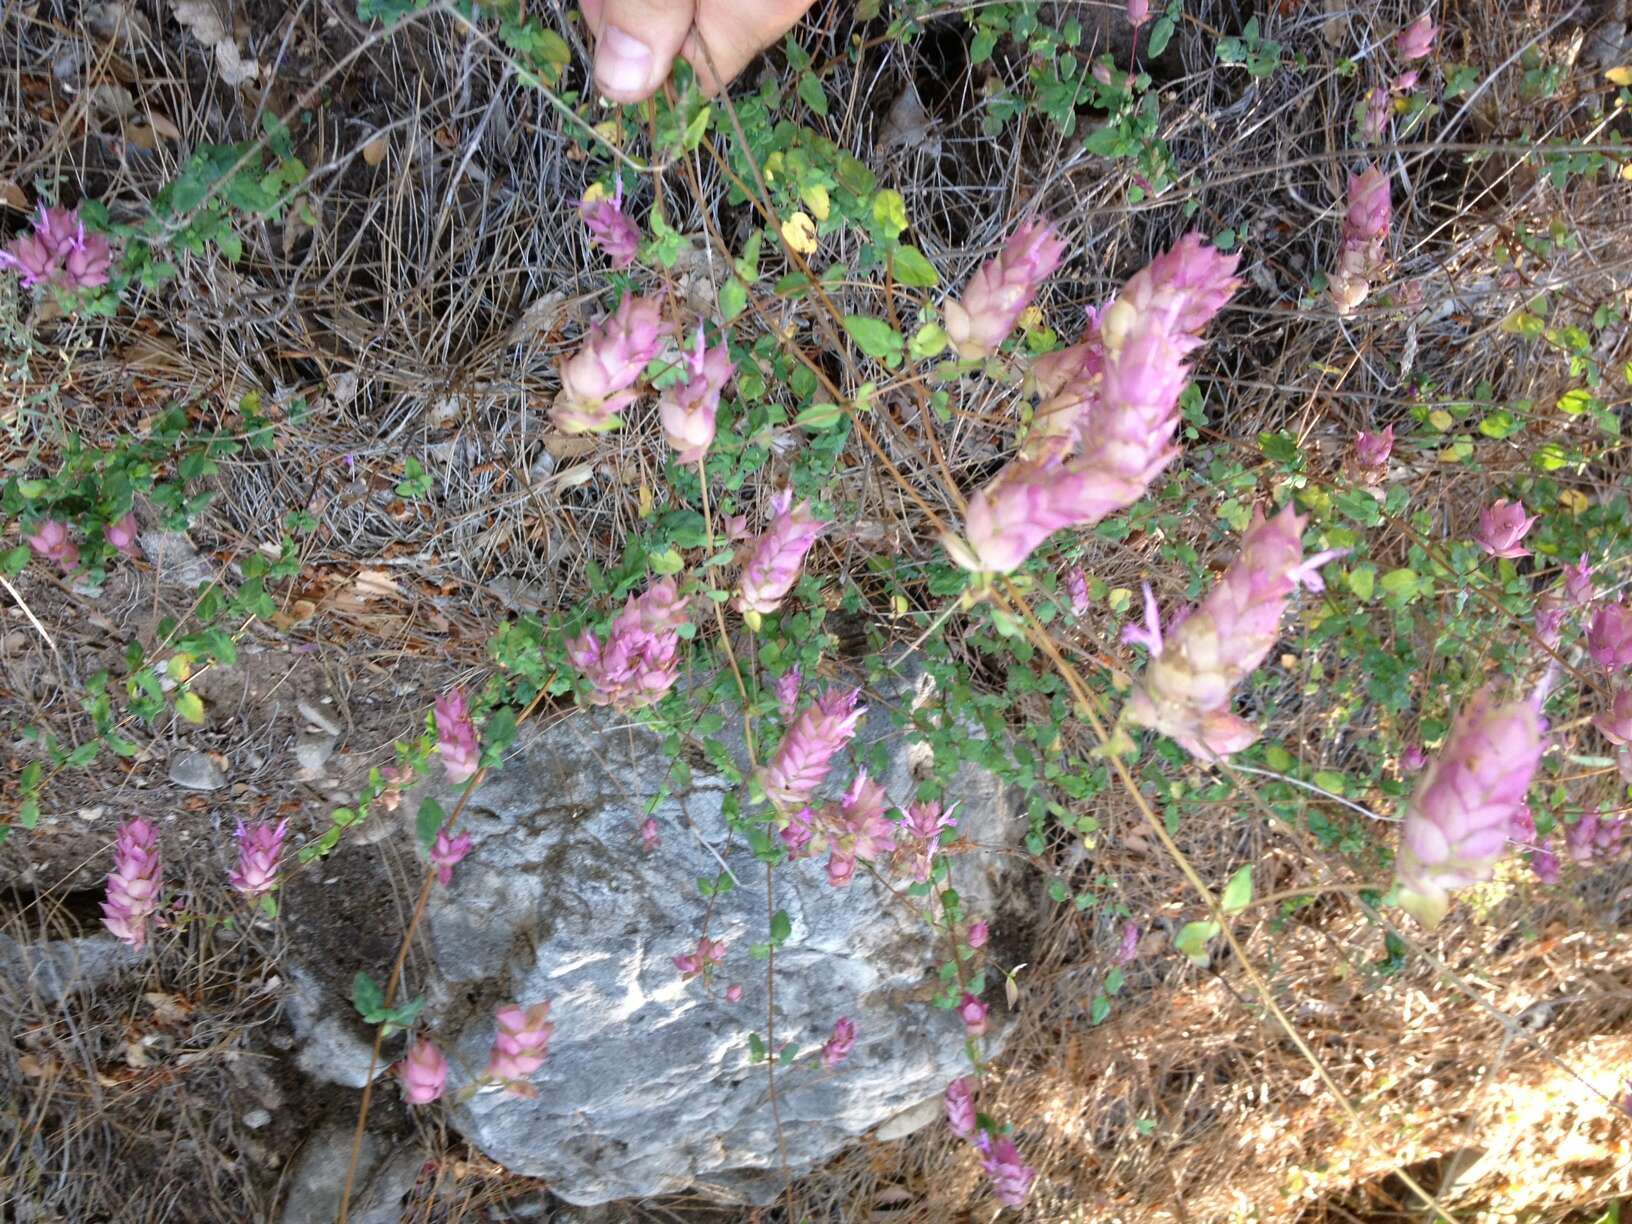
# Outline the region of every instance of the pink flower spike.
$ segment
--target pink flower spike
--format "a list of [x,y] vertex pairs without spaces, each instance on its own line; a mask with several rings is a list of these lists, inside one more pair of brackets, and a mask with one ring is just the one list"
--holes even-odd
[[820,1063],[824,1070],[833,1070],[848,1058],[853,1048],[856,1038],[856,1027],[848,1018],[841,1017],[835,1023],[829,1038],[820,1049]]
[[1504,849],[1516,810],[1523,802],[1545,747],[1538,713],[1527,700],[1496,706],[1487,688],[1476,695],[1458,714],[1436,760],[1428,768],[1406,810],[1396,865],[1401,904],[1428,928],[1436,926],[1448,908],[1450,891],[1489,879]]
[[288,829],[286,818],[275,826],[265,822],[248,829],[240,820],[236,833],[239,849],[238,864],[229,876],[229,884],[248,899],[253,900],[274,890],[277,885],[276,876],[283,845]]
[[1365,108],[1360,126],[1360,139],[1362,144],[1370,145],[1379,141],[1386,132],[1392,112],[1392,96],[1390,91],[1380,86],[1372,86],[1365,95]]
[[1289,505],[1267,521],[1256,508],[1239,554],[1194,612],[1168,630],[1159,652],[1152,655],[1124,710],[1126,720],[1169,735],[1200,760],[1212,760],[1241,750],[1257,740],[1259,731],[1229,710],[1232,690],[1265,660],[1279,635],[1281,617],[1300,585],[1310,585],[1314,567],[1331,557],[1326,553],[1303,559],[1301,541],[1304,522]]
[[461,833],[454,837],[450,837],[445,827],[438,832],[430,851],[430,860],[437,870],[438,882],[444,887],[450,886],[454,867],[467,856],[472,846],[472,839],[470,833]]
[[857,705],[860,689],[830,689],[805,708],[789,727],[770,762],[760,770],[759,779],[767,797],[780,808],[792,811],[805,806],[830,773],[833,759],[854,736],[865,708]]
[[694,465],[704,458],[714,439],[718,406],[722,390],[735,371],[725,344],[704,350],[702,331],[699,325],[696,358],[687,356],[688,377],[685,381],[665,388],[659,395],[659,414],[667,442],[676,452],[676,461]]
[[515,1003],[496,1008],[497,1029],[486,1073],[488,1079],[503,1082],[511,1095],[528,1097],[532,1093],[525,1081],[543,1065],[555,1027],[547,1019],[550,1009],[550,1002],[544,1001],[524,1009]]
[[966,940],[969,947],[977,950],[985,946],[989,939],[989,925],[983,921],[977,921],[968,928]]
[[854,855],[846,854],[834,849],[830,855],[826,868],[826,874],[829,885],[835,888],[847,888],[853,879],[856,866],[856,859]]
[[796,665],[776,680],[775,689],[780,715],[785,723],[791,721],[797,709],[799,693],[802,681],[802,672]]
[[791,506],[791,490],[784,490],[773,502],[774,518],[764,534],[756,541],[752,554],[743,568],[734,605],[743,614],[767,615],[776,611],[799,577],[806,555],[826,529],[827,524],[815,518],[807,500]]
[[1534,610],[1535,625],[1537,636],[1542,643],[1550,649],[1558,649],[1562,636],[1562,630],[1567,618],[1568,611],[1562,600],[1556,594],[1548,593],[1537,598]]
[[728,986],[724,993],[725,1001],[730,1004],[735,1004],[741,1001],[743,994],[743,987],[739,984],[733,984]]
[[158,909],[161,881],[161,868],[157,832],[151,823],[137,817],[121,826],[115,845],[113,870],[107,878],[107,894],[102,906],[104,925],[121,941],[138,950],[144,946],[146,938],[146,919]]
[[1624,603],[1618,602],[1601,607],[1589,627],[1586,643],[1589,656],[1601,666],[1617,671],[1632,665],[1632,613]]
[[1400,758],[1400,767],[1403,772],[1414,773],[1423,769],[1428,763],[1428,757],[1420,744],[1413,743],[1406,748]]
[[654,818],[648,817],[639,828],[639,836],[643,853],[650,854],[657,850],[661,844],[658,822]]
[[1418,84],[1420,77],[1420,70],[1410,69],[1397,75],[1390,84],[1390,92],[1397,94],[1408,92]]
[[26,538],[26,542],[33,551],[44,560],[54,561],[66,572],[73,570],[79,563],[79,550],[72,541],[68,525],[58,520],[44,520],[38,527],[34,535]]
[[672,962],[680,971],[684,980],[689,981],[699,976],[707,977],[723,963],[726,945],[721,941],[715,941],[706,936],[701,936],[693,952],[674,957]]
[[1012,1139],[1002,1138],[995,1140],[983,1133],[974,1141],[982,1156],[983,1169],[992,1183],[994,1194],[1004,1206],[1019,1208],[1024,1205],[1037,1175],[1036,1169],[1024,1164]]
[[105,537],[108,543],[129,557],[136,558],[138,554],[136,543],[139,532],[139,526],[134,513],[129,512],[106,528]]
[[1147,581],[1143,586],[1145,619],[1143,627],[1131,624],[1123,628],[1121,639],[1126,644],[1144,645],[1152,658],[1160,657],[1163,649],[1163,639],[1158,605],[1150,585]]
[[1149,19],[1150,0],[1127,0],[1126,8],[1127,16],[1131,26],[1136,29]]
[[814,827],[815,814],[810,807],[806,806],[791,816],[786,827],[781,829],[779,835],[787,849],[790,860],[797,860],[806,856],[806,851],[814,839]]
[[688,621],[685,610],[688,599],[679,597],[675,579],[671,576],[653,584],[644,594],[630,597],[621,613],[613,621],[605,647],[589,629],[566,644],[566,655],[592,686],[583,699],[594,705],[609,705],[623,713],[656,703],[672,688],[679,676],[681,629]]
[[1412,23],[1397,34],[1395,40],[1395,50],[1401,59],[1407,62],[1424,58],[1431,54],[1438,31],[1429,14],[1425,12]]
[[1073,614],[1080,617],[1086,613],[1090,606],[1089,592],[1085,573],[1080,566],[1074,566],[1066,573],[1066,586]]
[[608,431],[622,424],[618,414],[638,397],[633,387],[649,362],[656,356],[668,327],[661,317],[661,302],[656,299],[627,295],[614,313],[590,329],[579,351],[560,367],[561,390],[551,410],[551,419],[561,431],[571,434]]
[[1557,884],[1561,878],[1561,871],[1559,861],[1555,853],[1546,846],[1537,846],[1529,856],[1529,867],[1539,882],[1548,885]]
[[580,205],[580,214],[593,239],[608,256],[613,269],[620,270],[632,264],[637,256],[640,240],[640,230],[622,211],[622,183],[620,175],[614,195],[593,200],[585,199]]
[[1389,177],[1375,167],[1368,167],[1361,175],[1350,175],[1348,182],[1348,201],[1336,267],[1329,277],[1329,292],[1338,315],[1346,315],[1359,306],[1369,294],[1372,280],[1386,261],[1385,246],[1391,226],[1392,213]]
[[1116,956],[1117,963],[1121,965],[1131,964],[1137,957],[1140,938],[1140,929],[1136,923],[1127,920],[1124,924]]
[[1049,222],[1032,220],[1021,223],[998,255],[978,269],[965,288],[961,301],[948,300],[944,307],[946,330],[961,356],[968,360],[992,356],[1011,332],[1044,280],[1056,270],[1067,249]]
[[476,731],[468,709],[467,699],[462,689],[454,688],[438,698],[434,706],[434,716],[438,738],[438,749],[449,784],[458,784],[468,780],[478,769],[480,752]]
[[1593,568],[1586,553],[1582,553],[1576,565],[1564,565],[1563,570],[1564,584],[1566,593],[1571,602],[1578,606],[1583,606],[1591,602],[1594,595]]
[[1393,427],[1391,425],[1377,433],[1357,432],[1354,444],[1354,458],[1357,465],[1362,469],[1375,472],[1386,469],[1390,458],[1394,439]]
[[33,233],[21,236],[0,253],[0,267],[17,271],[24,289],[46,284],[66,293],[95,288],[107,283],[110,277],[112,256],[108,241],[100,235],[87,233],[77,210],[48,209],[42,204],[39,209]]
[[430,1104],[443,1096],[449,1068],[445,1058],[435,1044],[417,1037],[411,1044],[404,1060],[397,1065],[396,1071],[402,1085],[405,1097],[409,1104],[419,1106]]
[[1575,824],[1565,828],[1566,851],[1573,862],[1584,863],[1616,857],[1623,847],[1626,833],[1625,821],[1617,818],[1605,818],[1596,813],[1584,813]]
[[979,1037],[987,1031],[988,1006],[971,993],[965,992],[956,1009],[960,1020],[964,1026],[966,1035],[970,1037]]
[[1537,520],[1538,516],[1526,516],[1522,503],[1499,500],[1481,512],[1475,540],[1487,554],[1497,558],[1518,558],[1531,555],[1530,551],[1519,547],[1519,543]]
[[966,1078],[958,1078],[949,1083],[945,1090],[943,1100],[948,1126],[957,1137],[967,1140],[973,1139],[976,1128],[976,1113],[970,1081]]

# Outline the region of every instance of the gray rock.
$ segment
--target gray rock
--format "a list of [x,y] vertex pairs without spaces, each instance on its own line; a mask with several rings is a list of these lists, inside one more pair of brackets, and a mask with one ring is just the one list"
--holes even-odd
[[170,758],[168,776],[173,783],[188,789],[206,791],[218,789],[226,785],[227,779],[225,773],[208,755],[198,751],[188,750],[176,754]]
[[[291,989],[285,997],[286,1008],[300,1046],[296,1061],[301,1070],[314,1079],[347,1087],[359,1088],[368,1082],[373,1053],[371,1041],[365,1041],[355,1026],[349,1002],[325,994],[317,980],[305,970],[297,966],[290,966]],[[388,1068],[388,1057],[382,1054],[380,1062],[374,1066],[374,1078],[379,1078]],[[344,1011],[336,1015],[327,1010],[330,1003]]]
[[937,1095],[885,1121],[875,1132],[874,1137],[881,1142],[887,1142],[908,1136],[939,1120],[943,1114],[944,1108],[943,1097]]
[[109,935],[45,941],[25,944],[0,934],[0,978],[10,990],[36,997],[47,1003],[57,1003],[76,990],[93,988],[110,980],[121,971],[139,964],[143,955]]
[[[749,1034],[766,1025],[766,972],[748,949],[767,935],[766,872],[725,826],[721,807],[733,784],[695,764],[690,788],[656,806],[663,848],[643,855],[636,834],[647,803],[670,778],[660,741],[623,718],[585,714],[521,737],[509,762],[474,791],[460,825],[476,842],[448,890],[436,889],[428,916],[436,969],[430,1016],[454,1067],[450,1090],[484,1064],[494,1033],[493,1004],[551,1000],[555,1036],[530,1101],[485,1090],[452,1111],[453,1124],[491,1157],[514,1172],[549,1179],[553,1194],[583,1206],[695,1187],[734,1201],[768,1203],[784,1184],[765,1066],[749,1062]],[[822,859],[779,867],[770,904],[789,913],[793,934],[776,958],[775,1038],[813,1054],[840,1015],[854,1020],[859,1036],[849,1061],[833,1073],[816,1070],[808,1056],[776,1073],[777,1097],[789,1170],[806,1171],[864,1133],[935,1096],[968,1066],[956,1017],[929,1004],[940,954],[924,921],[862,870],[844,891],[828,886]],[[954,856],[952,881],[971,914],[992,914],[1005,847],[1023,831],[1010,795],[992,775],[966,765],[954,784],[963,834],[980,848]],[[692,949],[707,920],[707,934],[729,945],[715,987],[683,983],[670,958]],[[899,743],[883,780],[893,802],[906,803],[914,783]],[[744,883],[710,902],[699,896],[696,880],[720,872],[719,855]],[[745,986],[739,1005],[724,1003],[723,988],[733,981]],[[889,734],[888,717],[875,713],[869,735]],[[848,784],[852,771],[844,766],[833,781]]]
[[337,735],[314,732],[303,732],[297,740],[294,750],[297,761],[309,778],[321,776],[328,761],[334,752],[337,741]]
[[311,724],[332,736],[339,736],[342,730],[340,724],[335,720],[333,710],[320,703],[302,698],[297,701],[297,711]]
[[153,529],[141,531],[139,542],[148,559],[153,565],[161,582],[176,583],[191,589],[214,581],[216,574],[214,566],[200,556],[185,533],[174,533]]
[[[332,1224],[336,1220],[350,1162],[353,1134],[351,1123],[337,1122],[320,1130],[307,1141],[292,1175],[281,1218],[282,1224]],[[390,1150],[379,1136],[365,1133],[347,1215],[351,1224],[399,1224],[404,1218],[401,1202],[413,1188],[423,1159],[411,1150]]]

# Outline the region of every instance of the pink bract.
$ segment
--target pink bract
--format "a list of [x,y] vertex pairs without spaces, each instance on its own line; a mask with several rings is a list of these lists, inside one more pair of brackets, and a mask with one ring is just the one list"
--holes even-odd
[[668,444],[675,450],[678,463],[695,464],[705,457],[714,439],[718,406],[722,390],[735,371],[725,344],[705,349],[699,327],[696,354],[686,359],[688,375],[684,382],[666,387],[659,395],[659,415]]
[[613,621],[605,646],[589,629],[565,645],[569,659],[591,684],[585,700],[594,705],[609,705],[624,713],[658,702],[675,684],[679,674],[681,627],[689,622],[685,614],[687,599],[679,596],[675,578],[667,577],[652,585],[644,594],[630,597],[621,613]]
[[1530,551],[1518,546],[1539,516],[1527,516],[1522,503],[1499,500],[1481,512],[1475,540],[1487,554],[1499,558],[1518,558],[1531,555]]
[[967,1036],[977,1037],[986,1033],[989,1007],[970,992],[964,992],[956,1010],[960,1020],[963,1024]]
[[26,538],[26,543],[42,559],[56,562],[65,572],[73,570],[79,564],[79,550],[72,540],[68,525],[58,520],[43,520],[36,529],[35,534]]
[[1336,266],[1329,279],[1329,294],[1339,315],[1346,315],[1359,306],[1369,294],[1372,279],[1385,262],[1385,247],[1391,224],[1390,179],[1374,166],[1357,175],[1351,175],[1348,181],[1348,202]]
[[580,202],[580,214],[593,239],[608,256],[613,269],[617,270],[625,268],[632,264],[638,252],[641,231],[622,211],[622,182],[620,177],[613,196]]
[[848,1058],[854,1046],[857,1035],[855,1025],[847,1018],[841,1017],[834,1024],[831,1035],[820,1049],[820,1063],[825,1070],[833,1070]]
[[263,822],[249,829],[240,821],[236,835],[239,847],[239,861],[229,878],[231,886],[250,900],[270,892],[276,887],[276,876],[283,845],[288,829],[288,820],[282,820],[275,826]]
[[1586,642],[1589,656],[1600,665],[1617,671],[1632,665],[1632,613],[1624,603],[1616,602],[1602,607],[1595,616],[1588,631]]
[[828,526],[813,516],[808,500],[792,505],[792,490],[785,490],[772,501],[773,519],[766,531],[755,543],[751,556],[743,568],[734,605],[740,613],[766,615],[776,611],[798,578],[806,555]]
[[129,557],[136,558],[138,554],[136,543],[139,533],[139,526],[134,513],[128,512],[118,520],[108,525],[104,536],[108,543]]
[[973,1139],[976,1128],[976,1114],[970,1082],[966,1077],[952,1080],[945,1090],[943,1100],[948,1125],[954,1134],[963,1139]]
[[983,1133],[976,1140],[976,1145],[981,1152],[983,1168],[992,1183],[994,1194],[1004,1206],[1019,1207],[1024,1204],[1037,1175],[1036,1170],[1023,1162],[1013,1141],[1008,1138],[994,1139]]
[[1426,57],[1431,54],[1438,31],[1428,13],[1423,13],[1410,25],[1401,30],[1395,37],[1395,50],[1401,59],[1408,62]]
[[153,824],[137,817],[121,826],[115,844],[113,869],[107,878],[107,892],[102,907],[104,925],[121,941],[138,950],[144,946],[146,939],[146,919],[158,909],[161,880],[161,866],[157,833]]
[[548,1020],[550,1005],[546,1000],[525,1009],[514,1003],[500,1006],[495,1013],[497,1028],[486,1075],[490,1079],[504,1082],[511,1095],[525,1096],[531,1093],[524,1081],[540,1068],[548,1055],[548,1045],[555,1028]]
[[788,729],[774,756],[760,771],[760,782],[768,798],[783,809],[793,811],[805,806],[830,773],[834,757],[853,737],[865,708],[858,705],[860,689],[830,689],[804,709]]
[[479,767],[479,745],[475,728],[469,712],[466,696],[461,689],[455,688],[438,697],[434,705],[434,717],[438,738],[438,750],[448,781],[453,784],[459,784],[469,779]]
[[1035,220],[1021,223],[998,255],[978,269],[966,286],[961,301],[947,300],[944,309],[947,333],[961,356],[969,360],[993,355],[1011,332],[1044,280],[1056,270],[1064,255],[1066,247],[1049,223]]
[[443,1095],[449,1068],[444,1056],[435,1045],[425,1039],[414,1039],[404,1060],[396,1068],[408,1104],[417,1106],[432,1103]]
[[472,839],[470,833],[463,833],[450,837],[446,827],[438,831],[428,856],[436,869],[438,882],[444,887],[450,886],[454,867],[467,856],[472,846]]
[[47,209],[42,204],[36,217],[34,231],[15,240],[0,253],[0,268],[9,268],[16,272],[25,288],[46,284],[67,293],[99,287],[110,280],[112,254],[108,241],[100,235],[87,232],[77,210]]
[[656,356],[668,327],[662,318],[660,301],[628,294],[613,314],[590,329],[577,353],[560,366],[561,390],[550,413],[556,427],[569,434],[608,431],[621,425],[620,412],[638,397],[632,389],[649,362]]

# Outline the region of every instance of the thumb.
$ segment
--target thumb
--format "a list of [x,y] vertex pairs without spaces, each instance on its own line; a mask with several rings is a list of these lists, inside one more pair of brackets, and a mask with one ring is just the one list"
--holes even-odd
[[582,0],[581,8],[595,39],[594,77],[597,88],[605,96],[617,102],[638,102],[652,95],[666,77],[693,20],[694,0]]

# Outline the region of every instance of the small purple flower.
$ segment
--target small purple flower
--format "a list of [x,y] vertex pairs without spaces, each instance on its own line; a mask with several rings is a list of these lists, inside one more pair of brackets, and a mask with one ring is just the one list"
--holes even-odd
[[796,713],[802,678],[801,669],[796,665],[776,681],[775,691],[781,716],[784,722],[790,722]]
[[1006,1206],[1018,1208],[1024,1204],[1037,1175],[1036,1170],[1023,1162],[1012,1139],[1002,1138],[995,1140],[983,1132],[975,1141],[981,1153],[983,1168],[993,1185],[994,1195]]
[[1394,438],[1393,426],[1391,425],[1379,433],[1357,432],[1354,443],[1354,460],[1360,468],[1374,472],[1386,469],[1391,455]]
[[450,886],[454,867],[467,856],[472,846],[472,839],[470,833],[461,833],[454,837],[449,836],[447,829],[443,828],[438,833],[430,851],[430,859],[437,869],[438,882],[444,887]]
[[841,1017],[834,1023],[831,1035],[821,1048],[820,1053],[821,1066],[826,1070],[833,1070],[848,1058],[853,1048],[857,1036],[855,1025],[847,1018]]
[[1519,543],[1537,520],[1537,516],[1527,516],[1522,503],[1500,499],[1481,512],[1475,540],[1487,554],[1499,558],[1519,558],[1531,555],[1530,551],[1519,547]]
[[967,944],[972,949],[979,949],[985,946],[989,939],[989,925],[983,921],[977,921],[968,927],[967,938]]
[[791,860],[797,860],[803,857],[814,836],[814,813],[808,805],[790,817],[787,826],[780,830],[779,835],[787,849]]
[[1584,813],[1575,824],[1567,827],[1565,831],[1566,850],[1572,860],[1581,863],[1613,857],[1624,847],[1626,829],[1625,822],[1617,818],[1606,818],[1594,813]]
[[1395,50],[1401,59],[1408,62],[1426,57],[1431,54],[1438,31],[1429,14],[1425,12],[1410,25],[1401,30],[1395,37]]
[[434,706],[434,715],[438,738],[438,749],[449,782],[453,784],[464,782],[476,772],[479,764],[479,744],[464,692],[457,687],[438,697]]
[[38,527],[33,536],[26,537],[26,542],[33,551],[44,560],[54,561],[66,572],[73,570],[79,564],[79,550],[70,537],[68,524],[56,520],[44,520]]
[[1555,594],[1547,593],[1537,598],[1534,614],[1537,635],[1541,642],[1550,649],[1556,649],[1561,641],[1563,627],[1567,618],[1568,610],[1562,600]]
[[853,878],[856,865],[856,856],[834,849],[825,868],[829,885],[836,888],[848,887]]
[[24,289],[45,283],[66,292],[95,288],[107,283],[110,277],[112,258],[108,241],[100,235],[87,233],[77,210],[49,209],[41,204],[32,234],[21,236],[0,252],[0,269],[10,268],[18,274]]
[[1429,758],[1420,743],[1411,743],[1402,753],[1399,761],[1402,772],[1415,773],[1423,769],[1428,763]]
[[648,817],[641,825],[639,831],[642,853],[651,854],[660,847],[661,841],[658,824],[655,818]]
[[699,938],[695,951],[672,958],[675,966],[681,973],[684,980],[688,981],[699,976],[706,976],[723,963],[726,944],[721,941],[716,941],[704,936]]

